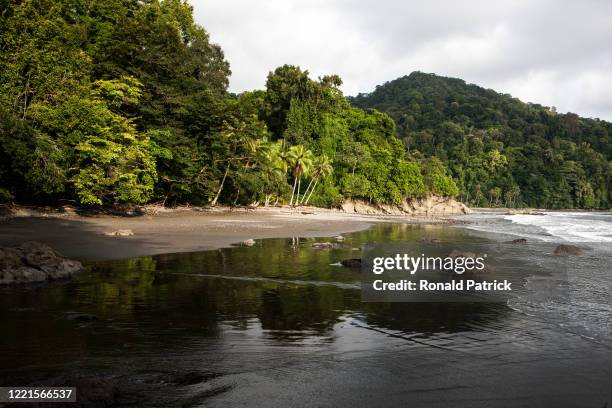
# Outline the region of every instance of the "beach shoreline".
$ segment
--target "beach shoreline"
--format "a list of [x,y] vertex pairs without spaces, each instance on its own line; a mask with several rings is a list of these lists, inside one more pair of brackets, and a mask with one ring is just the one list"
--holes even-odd
[[[387,215],[367,215],[313,207],[297,207],[234,208],[224,207],[213,208],[185,207],[170,210],[160,207],[148,207],[142,214],[135,216],[117,216],[105,214],[82,215],[72,211],[61,212],[37,208],[31,209],[20,207],[0,220],[0,246],[8,246],[27,241],[38,241],[49,245],[65,256],[86,261],[111,260],[168,253],[193,252],[228,247],[250,239],[301,237],[331,237],[342,234],[364,230],[377,223],[430,224],[452,224],[458,222],[446,217],[418,217]],[[109,234],[126,229],[132,236],[114,236]]]

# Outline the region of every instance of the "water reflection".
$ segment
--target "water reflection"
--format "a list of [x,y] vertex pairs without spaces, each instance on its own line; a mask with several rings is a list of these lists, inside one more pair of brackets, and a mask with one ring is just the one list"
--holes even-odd
[[[416,242],[424,236],[450,240],[468,239],[468,235],[458,229],[396,225],[384,225],[351,235],[330,249],[317,249],[311,244],[334,239],[275,239],[258,241],[254,247],[239,247],[196,253],[170,254],[91,264],[88,270],[72,282],[37,288],[4,289],[0,300],[1,320],[6,330],[0,340],[2,349],[2,367],[17,368],[44,361],[59,364],[84,357],[102,356],[135,347],[150,353],[162,352],[154,348],[164,344],[164,339],[171,339],[174,349],[182,338],[219,338],[227,328],[249,330],[256,326],[265,338],[280,343],[309,344],[314,337],[333,341],[337,324],[349,318],[361,325],[377,327],[401,333],[416,333],[427,336],[441,332],[459,331],[475,325],[482,326],[489,320],[503,318],[508,311],[504,305],[476,304],[363,304],[360,299],[358,271],[333,265],[342,259],[359,256],[358,249],[366,243],[403,240]],[[56,349],[57,353],[48,353],[49,348]]]
[[[584,344],[584,339],[559,329],[559,325],[518,312],[501,303],[362,303],[359,287],[360,271],[333,265],[342,259],[360,257],[359,249],[367,243],[440,241],[487,243],[487,239],[458,228],[400,225],[382,225],[350,235],[326,249],[312,247],[315,242],[336,242],[332,239],[275,239],[258,241],[254,247],[239,247],[196,253],[172,254],[90,264],[88,270],[70,282],[39,287],[0,289],[0,385],[28,384],[85,370],[90,375],[105,375],[120,387],[122,404],[171,406],[199,404],[221,394],[238,404],[270,403],[266,390],[278,397],[299,383],[305,395],[330,385],[328,376],[333,373],[334,394],[342,398],[329,405],[352,406],[354,400],[368,397],[354,391],[363,389],[363,380],[372,385],[381,375],[380,387],[387,389],[397,380],[396,396],[403,395],[406,379],[437,382],[436,367],[448,365],[449,387],[462,386],[459,377],[455,381],[453,364],[479,367],[473,372],[486,384],[498,367],[516,363],[524,379],[522,363],[567,357],[567,361],[601,351],[600,345]],[[571,371],[550,365],[531,369],[563,373]],[[537,359],[519,357],[521,353],[536,353]],[[75,383],[74,377],[57,383]],[[607,361],[598,354],[592,361]],[[430,377],[420,374],[431,369]],[[336,379],[340,372],[351,373]],[[350,367],[341,365],[350,360]]]

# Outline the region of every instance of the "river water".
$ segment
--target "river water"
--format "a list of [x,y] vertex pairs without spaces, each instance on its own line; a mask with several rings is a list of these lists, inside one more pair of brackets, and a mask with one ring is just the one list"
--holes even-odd
[[[74,281],[43,286],[0,289],[0,385],[69,384],[96,387],[102,384],[115,390],[114,401],[119,406],[341,406],[510,406],[601,407],[612,398],[612,314],[610,256],[605,240],[580,241],[584,256],[568,258],[551,256],[556,239],[537,239],[535,230],[550,238],[550,230],[501,216],[473,217],[471,229],[452,226],[377,225],[366,231],[350,234],[333,249],[317,249],[311,244],[332,239],[271,239],[258,241],[255,246],[91,263]],[[360,248],[367,244],[422,242],[424,238],[457,246],[467,242],[486,246],[508,265],[520,262],[523,285],[503,303],[362,303],[359,272],[335,265],[342,259],[360,257]],[[530,234],[528,245],[512,246],[501,233]],[[542,282],[565,288],[558,296],[539,297]],[[529,274],[529,268],[548,271]]]

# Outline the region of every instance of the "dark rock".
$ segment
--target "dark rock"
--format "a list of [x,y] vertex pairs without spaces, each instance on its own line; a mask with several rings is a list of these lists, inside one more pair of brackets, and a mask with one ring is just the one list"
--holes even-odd
[[527,239],[523,238],[518,238],[520,239],[516,239],[509,241],[505,242],[507,243],[512,244],[527,244]]
[[573,245],[565,244],[561,244],[554,250],[554,255],[580,255],[584,252],[578,247]]
[[21,252],[17,248],[0,248],[0,270],[4,270],[7,269],[20,267],[23,265]]
[[63,257],[47,245],[37,242],[26,242],[13,247],[0,248],[0,284],[5,284],[39,282],[48,281],[67,278],[82,270],[83,266],[80,262],[68,259]]
[[340,261],[341,265],[348,268],[353,268],[357,269],[361,268],[362,264],[362,260],[359,258],[353,258],[351,259],[347,259]]

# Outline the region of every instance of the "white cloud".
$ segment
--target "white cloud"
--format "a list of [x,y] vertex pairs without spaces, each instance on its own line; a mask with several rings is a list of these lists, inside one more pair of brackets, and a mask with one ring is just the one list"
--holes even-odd
[[232,67],[231,90],[236,92],[263,87],[269,70],[286,63],[300,65],[316,76],[331,73],[338,73],[344,80],[343,90],[349,95],[370,91],[377,85],[417,70],[455,77],[513,95],[527,101],[556,106],[559,112],[571,111],[584,115],[612,120],[612,40],[612,2],[597,0],[579,2],[545,0],[536,2],[529,0],[485,1],[468,0],[464,1],[441,0],[428,2],[384,0],[263,0],[192,0],[197,22],[206,27],[213,41],[221,44]]

